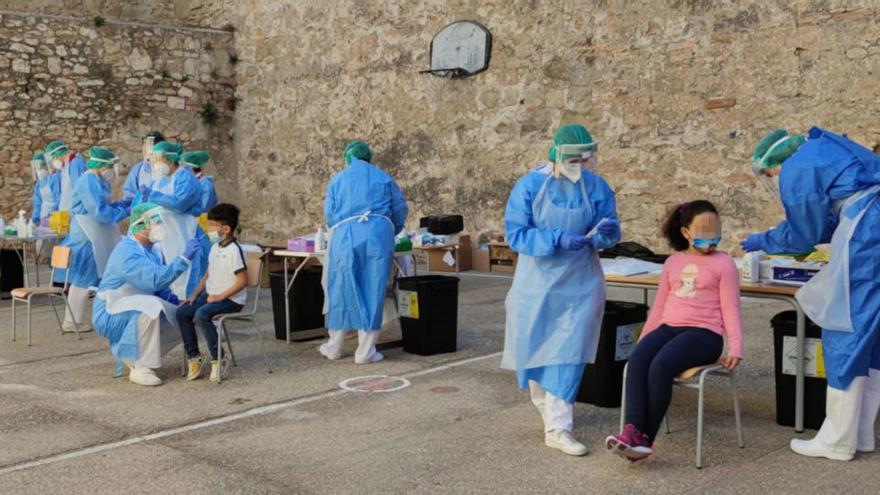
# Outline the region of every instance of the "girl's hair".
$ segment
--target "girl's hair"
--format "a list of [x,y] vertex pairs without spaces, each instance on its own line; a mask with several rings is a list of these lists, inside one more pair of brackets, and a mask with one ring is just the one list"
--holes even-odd
[[711,202],[704,200],[697,200],[690,202],[686,202],[674,207],[669,214],[667,219],[662,228],[662,233],[674,250],[679,251],[684,251],[688,249],[690,245],[689,241],[681,232],[682,227],[689,228],[693,220],[697,215],[709,212],[718,215],[717,209]]

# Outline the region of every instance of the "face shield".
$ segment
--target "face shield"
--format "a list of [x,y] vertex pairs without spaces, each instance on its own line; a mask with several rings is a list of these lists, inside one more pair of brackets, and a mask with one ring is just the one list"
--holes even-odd
[[31,160],[30,164],[32,169],[32,174],[35,181],[39,181],[48,176],[48,169],[46,161],[37,159],[39,160]]
[[142,156],[144,162],[151,162],[152,158],[152,149],[155,143],[155,137],[151,136],[147,136],[143,141]]
[[148,236],[151,242],[156,243],[161,242],[164,238],[164,219],[162,215],[164,209],[161,207],[157,207],[143,213],[139,219],[131,223],[129,230],[132,234],[144,231],[149,231]]
[[557,145],[555,171],[557,177],[561,175],[566,177],[575,182],[580,181],[582,170],[594,170],[597,164],[597,155],[598,147],[597,143],[590,143],[588,144],[579,144]]
[[170,173],[170,166],[169,161],[162,152],[151,152],[150,156],[151,162],[151,174],[154,182],[159,180],[164,177],[168,176]]
[[757,163],[753,163],[753,169],[755,169],[759,184],[770,194],[776,197],[780,197],[779,178],[781,164],[771,168],[763,168],[762,164],[755,162]]

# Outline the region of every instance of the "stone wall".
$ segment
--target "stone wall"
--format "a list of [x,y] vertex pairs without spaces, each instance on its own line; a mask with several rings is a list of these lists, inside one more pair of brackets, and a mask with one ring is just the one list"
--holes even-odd
[[[669,207],[687,199],[706,198],[717,202],[723,211],[728,249],[742,233],[774,224],[781,210],[753,179],[749,166],[752,147],[765,132],[780,125],[803,131],[815,123],[843,132],[872,147],[880,138],[878,83],[880,49],[877,2],[774,1],[770,2],[642,1],[637,2],[443,1],[396,2],[370,0],[317,3],[237,1],[228,18],[237,29],[237,49],[240,56],[236,133],[245,221],[263,240],[280,241],[290,233],[308,230],[320,221],[322,193],[329,178],[342,167],[340,154],[346,139],[363,138],[373,145],[376,162],[397,178],[411,204],[411,227],[421,214],[456,211],[466,216],[468,230],[481,233],[502,228],[504,203],[515,180],[544,158],[553,131],[564,122],[583,122],[601,143],[600,170],[616,191],[626,237],[662,249],[657,230]],[[448,23],[461,19],[477,20],[492,30],[494,46],[489,70],[469,79],[448,80],[418,73],[428,67],[430,38]]]
[[[75,150],[84,152],[93,144],[107,145],[120,156],[124,165],[129,166],[140,160],[142,136],[151,129],[161,129],[169,138],[182,141],[188,149],[207,149],[214,159],[207,172],[226,177],[237,177],[238,171],[233,155],[232,117],[234,104],[234,69],[229,56],[234,53],[233,34],[221,30],[193,29],[112,21],[97,27],[92,17],[74,17],[4,11],[0,15],[0,180],[0,214],[8,219],[19,209],[29,210],[33,182],[29,162],[34,150],[42,150],[51,139],[62,139]],[[220,196],[235,199],[234,181],[226,180],[219,185]],[[201,115],[209,102],[216,110],[216,117],[210,122]]]
[[[781,209],[753,180],[748,164],[754,143],[768,130],[783,125],[802,132],[815,123],[847,134],[871,147],[880,140],[878,83],[880,52],[878,2],[824,0],[716,1],[694,0],[587,1],[493,0],[340,0],[332,2],[249,0],[160,0],[139,3],[92,0],[65,0],[65,4],[95,16],[98,11],[150,21],[235,29],[235,48],[238,58],[233,163],[240,163],[240,173],[223,174],[219,184],[238,191],[247,235],[259,241],[277,243],[322,221],[321,202],[328,179],[342,167],[340,153],[347,139],[364,138],[374,146],[375,162],[396,176],[411,204],[411,227],[423,213],[458,212],[467,216],[467,228],[476,234],[502,228],[505,200],[515,180],[544,158],[553,131],[563,123],[583,122],[601,143],[600,170],[617,193],[626,238],[662,248],[656,230],[668,208],[686,199],[705,198],[716,201],[723,211],[727,249],[742,233],[775,224]],[[448,23],[462,19],[476,20],[491,29],[494,46],[489,70],[472,78],[448,80],[418,73],[428,67],[430,39]]]

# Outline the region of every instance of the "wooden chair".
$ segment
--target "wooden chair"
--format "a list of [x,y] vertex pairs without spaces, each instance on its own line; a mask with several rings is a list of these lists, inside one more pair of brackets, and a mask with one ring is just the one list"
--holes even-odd
[[[61,298],[64,302],[67,309],[72,314],[67,297],[67,290],[69,286],[69,269],[71,257],[71,251],[69,247],[55,246],[52,251],[51,262],[52,270],[49,283],[51,284],[57,269],[65,270],[65,278],[63,288],[48,286],[21,288],[14,289],[11,293],[12,297],[12,341],[16,341],[16,302],[23,302],[27,304],[27,345],[31,347],[32,313],[32,302],[33,297],[48,296],[60,330],[63,334],[62,322],[55,305],[55,298]],[[75,322],[77,338],[80,339],[79,322]]]
[[[727,377],[729,381],[733,398],[734,412],[739,448],[744,448],[745,444],[741,416],[741,409],[738,397],[736,374],[736,370],[729,371],[722,364],[716,363],[687,369],[676,377],[674,385],[682,387],[697,389],[699,392],[698,399],[697,440],[695,465],[698,470],[702,467],[702,454],[704,426],[704,398],[706,379],[709,376]],[[620,431],[623,433],[625,417],[626,377],[628,365],[624,368],[620,423]],[[671,432],[668,421],[668,411],[664,421],[667,434]]]

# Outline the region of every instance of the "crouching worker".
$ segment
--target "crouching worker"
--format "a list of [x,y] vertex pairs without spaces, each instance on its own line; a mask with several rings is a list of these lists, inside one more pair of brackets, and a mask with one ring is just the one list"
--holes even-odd
[[129,380],[139,385],[154,386],[163,383],[154,370],[160,368],[162,355],[180,341],[176,325],[176,306],[179,302],[169,289],[172,282],[188,269],[195,252],[200,249],[200,241],[193,239],[187,242],[183,254],[166,264],[153,246],[165,238],[164,223],[162,219],[162,207],[152,203],[143,203],[134,208],[130,220],[129,235],[117,244],[110,256],[94,302],[93,325],[97,332],[107,338],[117,362],[117,375],[121,374],[123,362],[130,369]]
[[218,336],[214,319],[217,315],[240,312],[247,300],[247,271],[244,254],[234,235],[238,224],[239,210],[234,204],[218,204],[207,212],[207,236],[212,245],[209,254],[207,271],[193,293],[177,311],[177,319],[187,356],[187,380],[194,380],[200,377],[203,362],[195,329],[195,322],[197,322],[207,343],[211,357],[211,367],[210,382],[218,381],[226,367],[226,358],[218,363]]

